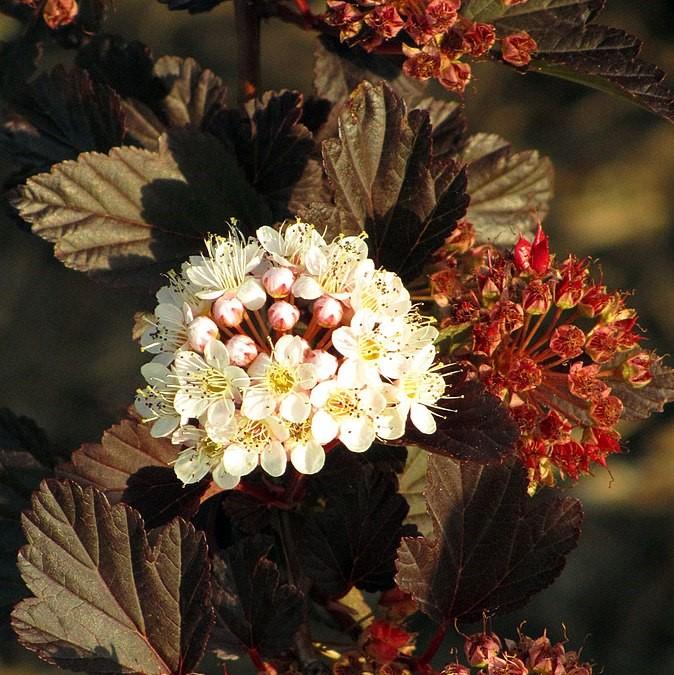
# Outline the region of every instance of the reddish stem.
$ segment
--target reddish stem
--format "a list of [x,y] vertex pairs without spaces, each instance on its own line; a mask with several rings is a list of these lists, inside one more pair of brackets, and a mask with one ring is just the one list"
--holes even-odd
[[235,21],[237,33],[239,94],[241,104],[256,96],[259,81],[260,63],[260,19],[256,6],[256,0],[235,0]]
[[427,672],[427,667],[432,659],[433,659],[445,638],[448,628],[447,624],[441,624],[436,631],[423,654],[416,660],[416,669],[422,672]]
[[254,648],[249,648],[248,653],[249,657],[256,668],[258,673],[264,673],[275,672],[269,668],[262,659],[258,651]]

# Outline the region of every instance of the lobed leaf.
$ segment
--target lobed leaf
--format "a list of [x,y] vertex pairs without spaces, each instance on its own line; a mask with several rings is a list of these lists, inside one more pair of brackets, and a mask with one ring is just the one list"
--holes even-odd
[[429,515],[433,524],[434,538],[403,538],[398,553],[396,581],[402,590],[411,594],[425,613],[440,624],[456,620],[471,622],[479,620],[484,614],[505,613],[523,605],[534,594],[552,583],[564,566],[566,555],[576,546],[582,519],[582,512],[579,500],[561,496],[553,490],[546,490],[532,498],[528,496],[526,470],[519,464],[482,466],[473,462],[462,462],[435,455],[429,458],[426,494]]
[[87,443],[73,453],[69,462],[58,467],[56,472],[58,477],[74,480],[84,486],[91,486],[103,492],[112,505],[123,501],[139,511],[148,527],[155,527],[165,523],[177,516],[189,519],[198,511],[201,497],[208,487],[208,480],[186,486],[177,478],[171,464],[177,456],[177,447],[165,438],[152,438],[148,426],[131,419],[126,419],[105,431],[100,444]]
[[16,168],[6,183],[7,187],[14,186],[32,174],[49,169],[53,164],[69,159],[75,159],[80,153],[88,151],[106,152],[116,145],[120,145],[124,136],[124,114],[119,96],[108,86],[94,82],[85,71],[75,68],[68,71],[62,66],[57,66],[49,73],[43,74],[24,86],[10,103],[9,110],[4,116],[0,138],[0,148],[6,151],[16,164]]
[[202,132],[184,130],[162,138],[157,153],[130,147],[115,148],[107,155],[85,152],[74,162],[65,162],[54,167],[50,173],[33,176],[21,190],[15,204],[22,218],[31,224],[35,233],[47,240],[55,243],[55,255],[68,267],[122,281],[126,284],[155,285],[161,282],[160,272],[177,264],[200,249],[205,232],[225,232],[229,218],[236,217],[255,226],[269,222],[270,214],[257,198],[231,154],[211,136]]
[[474,380],[466,380],[464,373],[456,371],[447,375],[445,379],[448,385],[448,396],[437,402],[442,415],[437,418],[437,431],[432,435],[421,433],[409,422],[404,437],[391,443],[406,445],[416,445],[429,452],[481,464],[499,462],[514,454],[519,434],[516,425],[499,399],[486,391],[482,384]]
[[28,543],[19,554],[19,568],[23,578],[35,597],[20,602],[12,613],[12,625],[22,644],[46,661],[64,668],[89,672],[143,673],[147,675],[165,673],[182,674],[192,672],[202,656],[213,618],[210,596],[210,570],[204,538],[189,524],[179,518],[159,529],[146,533],[140,514],[125,505],[111,506],[103,494],[91,487],[84,488],[72,482],[52,481],[44,481],[32,499],[32,509],[24,514],[23,525]]
[[465,175],[453,162],[446,161],[437,175],[431,168],[432,149],[431,132],[428,113],[416,110],[407,115],[404,101],[384,84],[372,85],[364,81],[353,93],[340,114],[339,123],[339,139],[329,139],[323,142],[323,154],[326,171],[335,193],[334,202],[340,215],[335,219],[344,223],[346,231],[364,230],[368,233],[372,256],[376,263],[398,273],[407,281],[419,274],[429,254],[439,246],[465,212],[468,201]]
[[424,537],[430,537],[433,533],[432,523],[426,507],[426,500],[424,496],[429,455],[424,449],[412,445],[408,450],[408,457],[406,465],[399,479],[399,494],[403,496],[408,504],[409,510],[406,522],[414,525]]
[[254,649],[264,657],[279,657],[292,646],[293,638],[302,621],[303,613],[303,593],[291,584],[281,584],[279,570],[276,564],[268,558],[272,543],[260,536],[247,538],[228,548],[213,561],[214,584],[214,601],[216,620],[213,632],[213,644],[219,654],[225,657],[242,654]]
[[532,150],[514,154],[509,143],[494,134],[476,134],[469,139],[461,157],[467,164],[468,190],[470,201],[466,217],[475,227],[479,241],[506,246],[514,244],[520,233],[534,230],[547,213],[549,202],[553,195],[553,168],[549,159]]
[[49,473],[49,467],[53,461],[43,432],[29,418],[17,416],[7,409],[0,409],[0,637],[9,631],[9,616],[12,606],[26,595],[26,589],[20,578],[16,563],[17,552],[25,542],[20,525],[21,512],[27,506],[31,493]]
[[393,587],[395,552],[404,530],[403,525],[408,509],[405,499],[398,494],[396,477],[389,471],[379,471],[372,465],[362,463],[346,451],[335,450],[330,455],[323,471],[309,482],[309,490],[318,495],[318,506],[299,515],[294,524],[297,534],[300,565],[304,574],[313,581],[312,591],[322,597],[341,598],[353,587],[368,591],[384,590]]

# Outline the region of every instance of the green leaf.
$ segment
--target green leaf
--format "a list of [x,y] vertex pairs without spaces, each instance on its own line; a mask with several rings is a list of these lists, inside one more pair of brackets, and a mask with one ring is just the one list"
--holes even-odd
[[351,223],[346,231],[365,230],[368,234],[372,256],[378,264],[398,273],[407,281],[419,274],[429,254],[439,246],[465,212],[468,201],[465,191],[465,175],[448,159],[437,172],[431,168],[432,140],[428,113],[416,110],[407,115],[404,101],[384,84],[372,85],[364,81],[353,93],[339,116],[339,139],[330,139],[323,142],[323,156],[327,174],[335,193],[334,201],[338,210],[349,216],[340,219]]
[[100,444],[87,443],[73,453],[69,462],[58,466],[57,477],[71,479],[85,486],[91,486],[103,492],[112,505],[123,501],[139,511],[148,527],[155,527],[167,522],[176,516],[190,518],[199,510],[200,498],[208,486],[209,481],[184,486],[177,478],[171,464],[176,459],[179,447],[172,444],[169,439],[151,437],[148,426],[131,419],[126,419],[104,432]]
[[405,468],[399,479],[399,492],[405,499],[409,506],[409,511],[405,522],[416,526],[420,533],[426,537],[431,536],[433,532],[431,519],[426,508],[426,500],[424,495],[426,484],[426,476],[429,454],[420,447],[410,446],[408,450],[408,456]]
[[9,110],[4,116],[0,138],[0,147],[10,155],[16,166],[6,185],[11,186],[18,184],[28,176],[49,169],[53,164],[69,159],[74,159],[81,153],[87,151],[107,152],[111,148],[122,143],[124,132],[124,116],[119,96],[109,87],[93,82],[86,72],[74,67],[69,72],[62,66],[58,66],[47,74],[43,74],[25,86],[10,103]]
[[560,496],[556,491],[546,490],[532,498],[528,496],[526,470],[519,464],[481,466],[472,462],[459,462],[445,457],[433,456],[429,458],[426,495],[429,515],[433,524],[433,540],[422,538],[404,538],[399,548],[396,579],[400,588],[414,597],[422,610],[438,623],[447,623],[456,620],[471,622],[479,620],[484,614],[506,613],[523,605],[534,594],[549,585],[563,569],[566,555],[576,546],[582,520],[582,509],[578,500]]
[[140,514],[125,505],[111,506],[103,494],[92,488],[83,488],[72,482],[46,481],[32,497],[32,509],[24,514],[23,527],[29,543],[21,551],[18,565],[24,580],[35,596],[19,603],[12,614],[12,625],[22,644],[43,659],[62,668],[97,673],[187,674],[193,671],[203,654],[213,617],[210,595],[210,571],[204,537],[180,518],[159,529],[146,533]]
[[213,645],[218,653],[224,657],[243,654],[252,649],[265,657],[279,657],[292,646],[293,638],[302,621],[303,613],[303,593],[293,585],[280,583],[280,574],[277,565],[268,557],[272,544],[261,536],[245,539],[225,550],[221,557],[216,557],[213,562],[214,576],[214,603],[216,614],[216,622],[213,632]]
[[4,639],[9,631],[9,614],[14,604],[28,594],[20,577],[16,563],[17,552],[25,542],[20,525],[21,512],[27,505],[31,494],[39,485],[40,481],[50,473],[49,467],[53,461],[46,439],[42,431],[29,418],[16,416],[7,409],[0,409],[0,636]]
[[553,169],[550,160],[533,150],[513,153],[509,143],[496,135],[488,134],[477,134],[469,138],[461,158],[467,163],[468,187],[470,202],[466,217],[475,227],[479,241],[505,246],[514,244],[520,233],[532,231],[548,212],[549,202],[553,195]]
[[256,227],[270,222],[270,215],[242,174],[235,158],[213,137],[205,133],[185,130],[161,139],[159,150],[155,153],[132,147],[115,148],[107,155],[88,153],[81,155],[76,162],[66,162],[54,167],[50,173],[34,176],[21,190],[15,204],[22,218],[31,224],[35,233],[47,240],[55,243],[55,254],[66,266],[123,283],[156,286],[161,282],[160,273],[200,250],[206,232],[224,232],[231,217],[238,217],[244,226]]

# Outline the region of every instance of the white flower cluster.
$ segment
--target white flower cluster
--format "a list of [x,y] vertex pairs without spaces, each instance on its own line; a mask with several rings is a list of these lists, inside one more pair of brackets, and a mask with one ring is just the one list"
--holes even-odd
[[257,230],[257,237],[246,240],[233,226],[228,237],[212,236],[206,241],[207,252],[184,263],[181,272],[169,274],[169,284],[158,291],[154,317],[141,339],[142,349],[156,356],[141,369],[148,386],[138,392],[135,405],[156,437],[172,436],[173,443],[185,445],[175,463],[175,473],[184,484],[199,481],[210,472],[218,486],[229,490],[259,465],[273,477],[284,474],[288,460],[300,473],[311,474],[322,469],[326,449],[338,441],[354,452],[366,451],[376,439],[393,440],[403,436],[408,419],[423,433],[434,433],[436,426],[433,412],[446,387],[440,364],[435,363],[437,330],[413,308],[409,294],[396,274],[374,267],[363,236],[340,236],[328,244],[312,225],[296,222],[278,231],[266,226]]

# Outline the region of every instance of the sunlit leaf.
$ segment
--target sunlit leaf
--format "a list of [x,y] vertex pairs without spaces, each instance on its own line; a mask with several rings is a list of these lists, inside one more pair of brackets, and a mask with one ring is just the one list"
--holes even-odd
[[404,537],[399,548],[396,579],[400,588],[413,596],[423,611],[440,624],[457,620],[469,622],[478,620],[486,613],[505,613],[522,605],[534,594],[552,583],[564,566],[566,555],[576,546],[582,520],[582,510],[578,500],[561,496],[553,490],[545,490],[532,498],[528,496],[526,470],[519,464],[481,466],[473,462],[459,462],[445,457],[433,456],[429,458],[426,494],[428,512],[433,523],[433,539]]
[[33,497],[31,510],[24,514],[23,527],[29,543],[20,552],[19,566],[23,579],[35,596],[19,603],[12,615],[12,625],[22,644],[45,660],[63,668],[91,672],[160,674],[192,672],[201,658],[213,619],[210,597],[210,572],[204,539],[191,525],[179,519],[146,534],[140,514],[124,504],[111,506],[103,494],[92,488],[83,488],[72,482],[47,481]]
[[432,523],[426,507],[426,500],[424,495],[429,453],[419,447],[411,446],[408,450],[408,458],[404,470],[399,478],[399,492],[406,500],[409,506],[409,510],[406,522],[414,524],[423,536],[432,536]]

